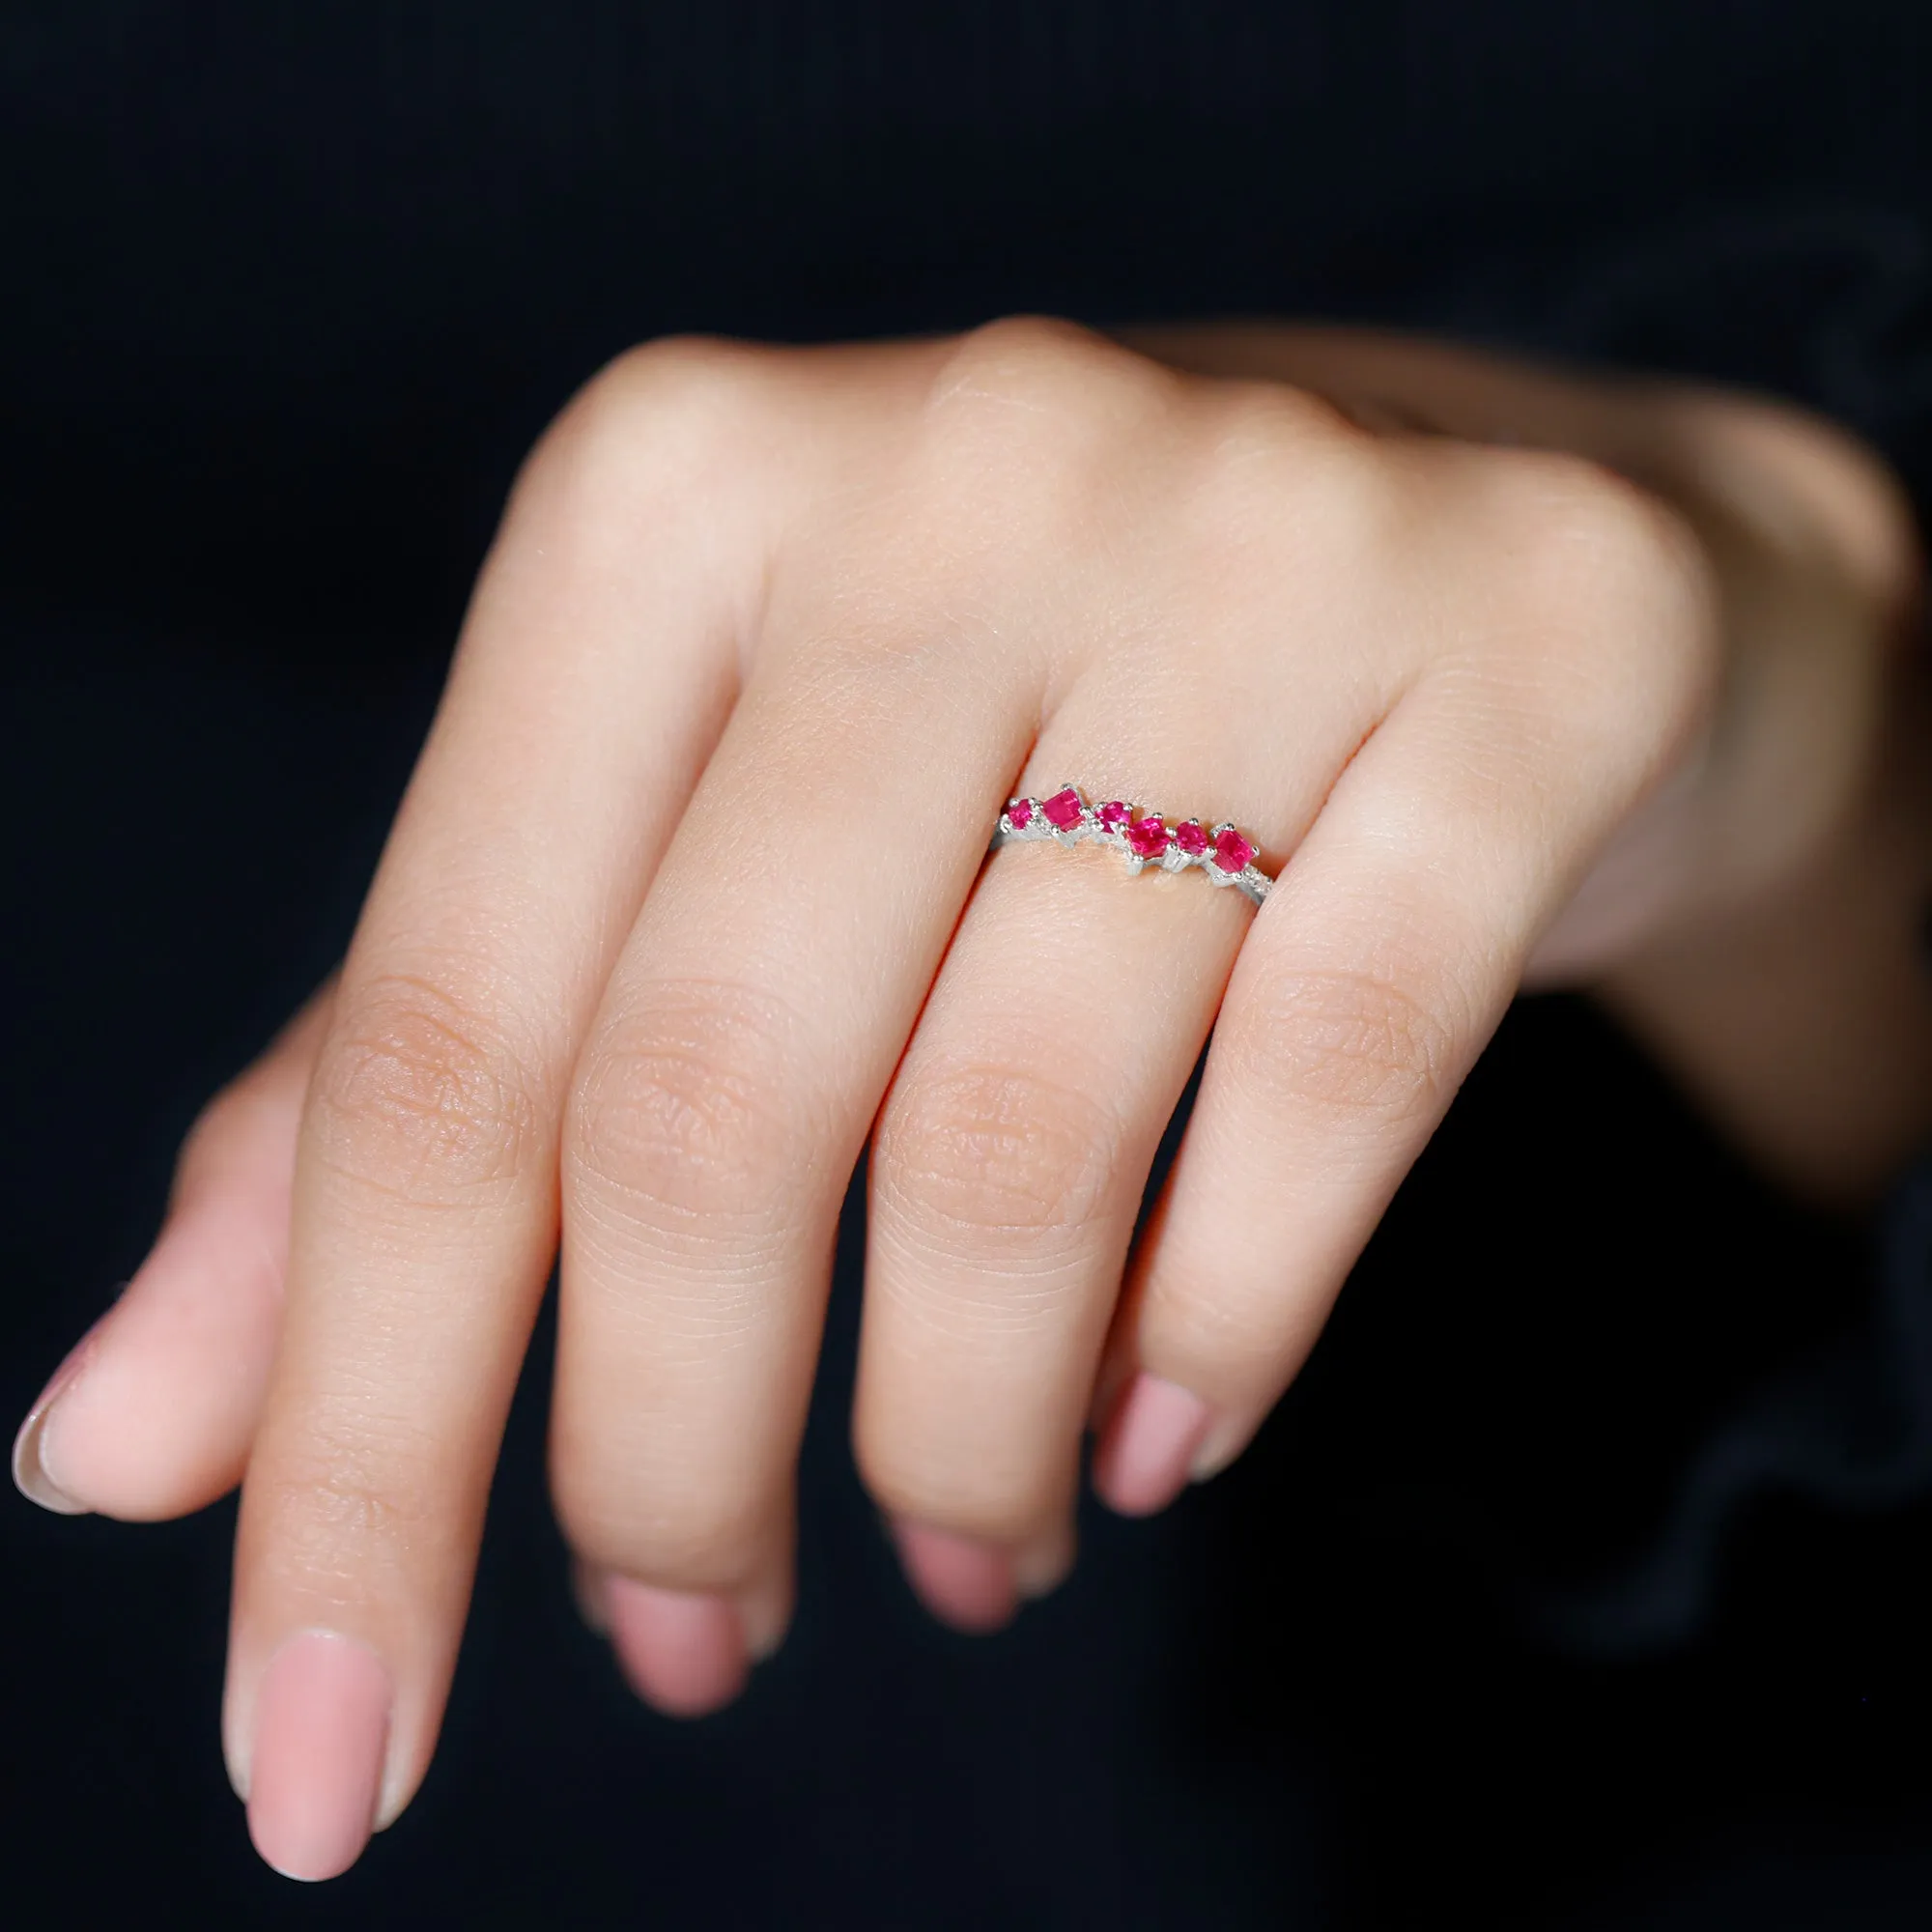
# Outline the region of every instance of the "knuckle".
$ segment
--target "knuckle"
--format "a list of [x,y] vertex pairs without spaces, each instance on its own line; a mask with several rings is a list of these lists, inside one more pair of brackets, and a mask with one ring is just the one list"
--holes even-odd
[[1190,557],[1208,556],[1208,582],[1221,580],[1215,559],[1245,560],[1244,582],[1254,582],[1257,567],[1271,592],[1282,579],[1285,555],[1293,551],[1335,579],[1398,550],[1392,522],[1400,511],[1387,462],[1376,440],[1356,428],[1327,398],[1287,384],[1227,382],[1202,394],[1190,413],[1190,461],[1177,497],[1179,527],[1191,539]]
[[1471,495],[1486,525],[1482,554],[1508,565],[1497,577],[1511,585],[1497,669],[1518,688],[1534,694],[1534,709],[1544,728],[1554,729],[1567,770],[1599,775],[1614,790],[1637,789],[1701,727],[1715,700],[1722,669],[1719,594],[1711,560],[1689,522],[1655,494],[1589,458],[1567,451],[1474,451]]
[[882,1122],[874,1154],[879,1199],[923,1243],[945,1251],[1052,1250],[1077,1244],[1106,1206],[1119,1164],[1120,1127],[1092,1097],[1032,1070],[1000,1065],[969,1065],[917,1075],[893,1098]]
[[721,982],[683,981],[661,985],[590,1046],[575,1085],[567,1142],[571,1166],[599,1195],[623,1201],[631,1216],[664,1234],[767,1225],[802,1165],[818,1157],[825,1144],[789,1071],[796,1026],[788,1009],[771,996]]
[[546,1141],[546,1106],[532,1053],[478,1000],[432,978],[389,974],[346,995],[317,1063],[307,1104],[309,1142],[329,1165],[360,1180],[421,1202],[450,1201],[518,1179],[528,1172]]
[[634,528],[640,513],[658,519],[705,491],[729,465],[753,403],[767,354],[750,346],[705,337],[671,337],[628,350],[591,377],[554,418],[534,448],[517,487],[518,501],[540,497],[599,531],[614,517],[620,531]]
[[1313,1112],[1329,1131],[1371,1142],[1433,1122],[1446,1106],[1463,1072],[1464,1029],[1406,989],[1393,975],[1355,968],[1305,969],[1279,973],[1235,1016],[1226,1047],[1237,1076],[1274,1111]]
[[1635,583],[1676,567],[1677,521],[1657,497],[1605,464],[1574,450],[1499,448],[1483,446],[1457,451],[1484,481],[1483,501],[1492,520],[1520,538],[1525,568],[1534,582],[1547,572],[1566,585],[1580,576],[1610,587]]
[[1085,384],[1136,381],[1143,385],[1157,375],[1157,365],[1091,329],[1064,319],[1021,314],[987,323],[959,335],[935,374],[932,391],[935,401],[1057,402]]
[[1033,515],[1060,506],[1068,519],[1086,502],[1095,480],[1118,474],[1117,452],[1178,394],[1179,379],[1147,358],[1074,324],[1024,316],[988,324],[957,339],[932,374],[925,412],[926,447],[948,491],[969,488],[996,503],[1025,504]]
[[1512,452],[1505,465],[1508,480],[1500,509],[1523,538],[1522,582],[1533,611],[1558,619],[1548,627],[1559,637],[1573,632],[1577,611],[1596,612],[1643,664],[1645,646],[1655,644],[1675,662],[1688,642],[1715,632],[1716,591],[1709,558],[1688,521],[1662,497],[1588,457],[1567,452]]
[[657,339],[626,350],[590,379],[572,405],[593,422],[613,420],[627,428],[646,423],[659,434],[673,434],[681,427],[700,432],[739,406],[750,381],[766,357],[755,347],[713,337],[687,335]]
[[1211,436],[1213,448],[1238,461],[1264,460],[1296,475],[1313,461],[1351,462],[1369,469],[1379,446],[1376,438],[1361,429],[1334,400],[1312,390],[1282,382],[1223,380],[1202,393],[1201,425]]

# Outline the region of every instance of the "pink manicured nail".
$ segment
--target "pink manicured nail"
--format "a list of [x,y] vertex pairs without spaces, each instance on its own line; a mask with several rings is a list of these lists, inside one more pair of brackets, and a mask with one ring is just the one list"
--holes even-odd
[[749,1669],[746,1641],[738,1609],[724,1597],[660,1588],[613,1574],[603,1577],[602,1598],[611,1642],[626,1678],[640,1697],[669,1716],[701,1717],[728,1703],[743,1690]]
[[364,1644],[327,1632],[308,1631],[290,1637],[272,1657],[261,1683],[248,1781],[248,1823],[253,1843],[264,1861],[284,1876],[311,1882],[335,1877],[355,1863],[372,1833],[381,1793],[392,1702],[391,1681],[382,1662]]
[[914,1590],[936,1618],[961,1631],[976,1634],[997,1630],[1011,1620],[1017,1606],[1017,1590],[1011,1555],[999,1545],[903,1520],[895,1520],[892,1526],[902,1563]]
[[1187,1484],[1194,1456],[1210,1423],[1210,1410],[1189,1390],[1143,1371],[1128,1387],[1095,1453],[1093,1471],[1095,1491],[1117,1513],[1132,1516],[1147,1516],[1165,1508]]
[[16,1488],[30,1500],[54,1513],[66,1515],[89,1514],[88,1506],[72,1498],[61,1489],[46,1465],[44,1433],[54,1405],[71,1387],[88,1363],[105,1316],[93,1325],[64,1359],[30,1409],[17,1434],[13,1447],[12,1469]]

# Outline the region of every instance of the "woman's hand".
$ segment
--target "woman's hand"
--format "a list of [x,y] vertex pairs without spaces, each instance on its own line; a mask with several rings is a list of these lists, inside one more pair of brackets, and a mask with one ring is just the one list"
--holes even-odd
[[[1083,1431],[1104,1417],[1095,1481],[1115,1507],[1147,1512],[1236,1456],[1309,1350],[1340,1283],[1524,974],[1598,978],[1716,902],[1751,902],[1825,838],[1868,759],[1875,649],[1790,701],[1737,620],[1747,548],[1715,541],[1695,487],[1661,496],[1690,405],[1679,394],[1554,379],[1409,344],[1280,332],[1163,338],[1165,363],[1066,327],[1017,321],[951,341],[794,353],[675,341],[629,355],[573,402],[528,463],[477,589],[450,683],[336,984],[196,1128],[156,1253],[29,1419],[16,1467],[48,1504],[151,1518],[199,1505],[244,1476],[224,1734],[263,1855],[305,1877],[338,1872],[409,1802],[434,1748],[505,1408],[558,1239],[563,1263],[552,1480],[587,1599],[642,1694],[673,1712],[713,1708],[781,1637],[791,1599],[792,1480],[841,1198],[869,1138],[871,1205],[855,1448],[918,1589],[940,1616],[984,1628],[1065,1573]],[[1134,876],[1098,848],[985,850],[1004,802],[1072,780],[1089,795],[1249,829],[1280,880],[1261,912],[1193,873]],[[1187,1138],[1122,1289],[1154,1147],[1211,1029],[1214,1037]],[[1798,730],[1814,784],[1766,784],[1766,747]],[[1280,382],[1179,373],[1249,359]]]

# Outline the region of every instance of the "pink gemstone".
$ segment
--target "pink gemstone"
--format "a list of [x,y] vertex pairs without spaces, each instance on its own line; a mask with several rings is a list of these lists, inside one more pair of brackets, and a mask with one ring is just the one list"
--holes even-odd
[[1040,803],[1040,809],[1049,821],[1061,830],[1070,830],[1080,823],[1082,812],[1082,803],[1076,790],[1068,785]]
[[1013,830],[1024,830],[1030,822],[1034,811],[1033,801],[1023,797],[1010,802],[1007,810],[1007,817]]
[[1228,874],[1238,874],[1254,861],[1257,848],[1245,838],[1231,826],[1217,833],[1214,842],[1213,864]]
[[1198,820],[1191,819],[1181,823],[1174,830],[1174,841],[1181,851],[1191,856],[1199,856],[1207,851],[1208,841],[1207,835]]
[[1102,804],[1098,809],[1096,815],[1099,823],[1106,831],[1118,832],[1131,817],[1130,808],[1123,802],[1113,801]]
[[1171,836],[1158,814],[1151,814],[1138,820],[1130,820],[1126,828],[1125,835],[1130,849],[1144,859],[1158,859],[1167,848]]

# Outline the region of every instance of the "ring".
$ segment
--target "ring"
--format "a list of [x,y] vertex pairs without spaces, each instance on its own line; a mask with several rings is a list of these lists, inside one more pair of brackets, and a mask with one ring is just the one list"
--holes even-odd
[[1068,846],[1089,838],[1122,851],[1134,874],[1151,864],[1170,873],[1199,867],[1213,885],[1236,887],[1258,906],[1265,899],[1273,880],[1256,865],[1258,843],[1226,821],[1208,828],[1194,817],[1170,827],[1157,811],[1136,810],[1122,800],[1112,801],[1090,807],[1070,782],[1044,799],[1021,796],[1009,801],[999,819],[991,849],[1009,843],[1050,839]]

